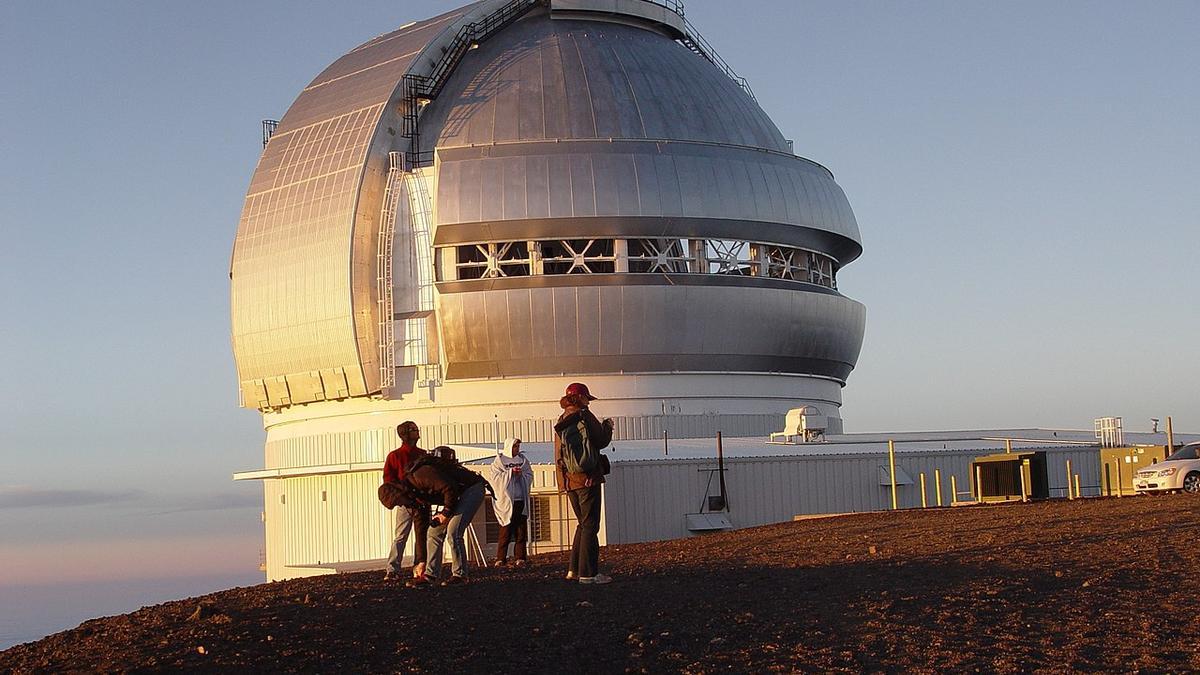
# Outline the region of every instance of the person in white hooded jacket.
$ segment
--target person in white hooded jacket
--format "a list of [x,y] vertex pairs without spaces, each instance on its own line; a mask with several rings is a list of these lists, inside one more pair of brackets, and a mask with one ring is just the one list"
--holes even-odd
[[498,454],[490,466],[488,477],[494,493],[493,506],[500,528],[495,565],[500,566],[507,564],[509,540],[514,542],[513,559],[516,566],[526,565],[527,556],[526,544],[529,495],[533,480],[533,473],[530,463],[520,450],[521,439],[509,438],[505,440],[503,453]]

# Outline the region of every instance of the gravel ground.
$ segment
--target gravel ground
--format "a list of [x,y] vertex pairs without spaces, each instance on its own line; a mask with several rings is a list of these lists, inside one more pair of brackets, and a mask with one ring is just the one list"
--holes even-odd
[[539,555],[527,569],[479,570],[465,586],[416,589],[381,582],[381,573],[346,574],[259,585],[148,607],[127,615],[92,620],[68,631],[0,652],[0,672],[201,670],[365,672],[892,671],[1200,671],[1200,622],[1193,616],[1200,591],[1200,500],[1187,494],[872,513],[788,523],[670,542],[605,547],[601,563],[616,579],[608,586],[583,586],[564,581],[565,554]]

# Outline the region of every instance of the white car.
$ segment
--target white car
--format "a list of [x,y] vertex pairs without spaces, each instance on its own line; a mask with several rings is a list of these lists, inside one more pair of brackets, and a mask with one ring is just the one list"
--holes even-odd
[[1163,461],[1138,471],[1134,479],[1134,488],[1137,493],[1158,493],[1179,490],[1189,493],[1200,493],[1200,443],[1192,443],[1184,446]]

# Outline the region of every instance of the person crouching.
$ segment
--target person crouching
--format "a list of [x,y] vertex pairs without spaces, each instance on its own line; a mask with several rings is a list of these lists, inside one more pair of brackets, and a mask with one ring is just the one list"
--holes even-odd
[[380,487],[380,498],[389,509],[393,508],[403,511],[396,518],[404,517],[414,535],[413,576],[407,581],[407,586],[414,587],[430,584],[430,578],[425,574],[427,554],[427,534],[431,518],[431,512],[429,496],[415,490],[406,476],[398,481],[386,482]]
[[405,479],[417,495],[430,503],[443,505],[445,510],[431,518],[427,536],[428,560],[425,571],[430,578],[441,578],[443,543],[448,533],[451,540],[451,576],[442,581],[443,585],[465,583],[468,576],[468,562],[464,538],[466,529],[471,523],[483,501],[485,492],[483,477],[457,463],[441,459],[443,448],[437,448],[434,452],[439,458],[425,457],[410,469]]

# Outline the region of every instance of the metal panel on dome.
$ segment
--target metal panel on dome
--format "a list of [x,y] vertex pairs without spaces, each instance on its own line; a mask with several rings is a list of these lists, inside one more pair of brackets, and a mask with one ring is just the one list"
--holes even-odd
[[[604,287],[535,287],[536,279],[510,279],[510,285],[528,283],[530,287],[498,291],[478,290],[442,294],[441,310],[448,329],[443,336],[448,379],[540,374],[553,372],[582,373],[702,371],[772,372],[815,375],[844,381],[857,359],[865,328],[865,309],[860,303],[838,295],[765,288],[674,285],[667,280],[657,285]],[[520,305],[531,307],[530,312],[512,313],[508,308]]]
[[[590,138],[623,138],[691,140],[756,147],[790,154],[787,143],[772,121],[750,96],[715,66],[674,41],[652,31],[621,24],[578,20],[543,20],[535,16],[506,28],[501,38],[487,41],[467,55],[440,95],[422,116],[422,135],[436,135],[438,148],[519,140]],[[521,107],[517,93],[540,100],[540,105]],[[510,120],[520,118],[520,135],[515,137]]]
[[[656,142],[641,140],[580,140],[574,141],[513,143],[497,146],[438,149],[438,200],[439,226],[434,243],[447,243],[457,224],[486,223],[493,236],[502,240],[519,227],[527,235],[532,225],[509,221],[528,220],[484,200],[481,195],[502,195],[507,200],[547,206],[551,218],[588,218],[594,234],[638,234],[634,228],[603,222],[592,217],[642,218],[643,235],[661,234],[665,225],[650,217],[669,217],[699,224],[705,220],[735,220],[750,226],[755,221],[795,227],[768,228],[777,243],[811,246],[815,240],[813,231],[824,231],[829,253],[844,264],[861,253],[859,229],[844,195],[823,168],[804,159],[747,148],[682,142]],[[686,229],[694,235],[709,234],[703,224]],[[553,237],[556,231],[549,229],[536,238]]]
[[[248,190],[235,242],[231,268],[233,344],[245,405],[274,406],[365,394],[378,386],[374,351],[360,348],[373,337],[358,334],[373,322],[362,319],[365,282],[357,277],[365,270],[374,270],[374,251],[353,242],[372,239],[356,233],[364,173],[370,147],[386,104],[410,63],[431,40],[467,11],[466,7],[376,38],[338,59],[307,86],[286,113],[265,149]],[[266,378],[304,378],[303,385],[284,395],[281,385],[267,387],[268,401],[262,405],[254,381]],[[325,378],[309,376],[309,372],[340,370],[347,386],[330,390],[324,387]]]

